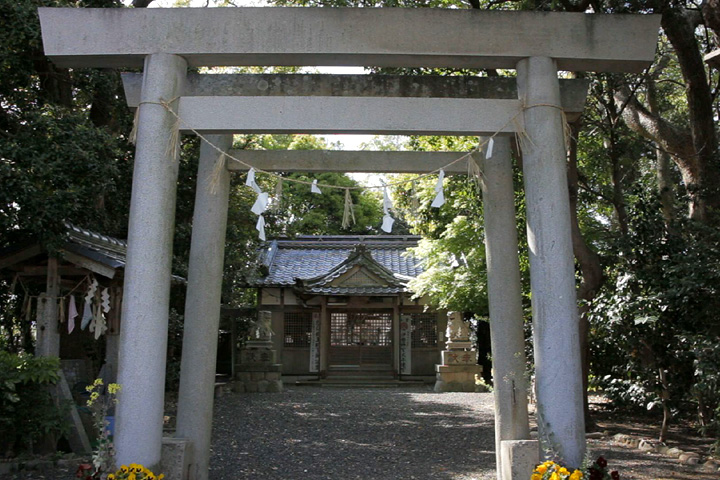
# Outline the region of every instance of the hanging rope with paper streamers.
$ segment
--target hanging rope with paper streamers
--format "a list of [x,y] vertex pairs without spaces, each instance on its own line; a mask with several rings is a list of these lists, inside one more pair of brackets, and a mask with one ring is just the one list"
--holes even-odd
[[439,208],[445,203],[443,184],[445,174],[444,170],[440,170],[438,174],[438,179],[435,188],[434,188],[436,195],[432,203],[430,207]]
[[483,174],[476,160],[471,156],[468,160],[468,170],[467,174],[469,179],[473,182],[478,192],[482,191]]
[[390,211],[393,207],[388,191],[387,185],[383,185],[383,212],[384,214],[381,229],[387,233],[389,233],[392,231],[392,227],[395,221],[391,215],[390,216]]
[[[383,189],[383,209],[384,213],[382,231],[391,232],[394,221],[388,210],[392,208],[386,188],[405,185],[409,182],[413,182],[413,193],[415,189],[415,182],[436,174],[444,176],[444,171],[455,164],[467,160],[468,175],[478,184],[482,181],[482,172],[472,156],[474,152],[482,151],[483,147],[488,146],[486,153],[488,158],[492,157],[493,140],[497,135],[504,131],[507,126],[514,124],[515,139],[519,148],[526,143],[536,146],[525,130],[522,120],[522,116],[526,110],[536,107],[551,107],[561,110],[565,141],[569,143],[569,134],[570,130],[565,113],[561,106],[550,104],[536,104],[532,105],[524,105],[499,129],[484,141],[479,143],[473,150],[464,154],[446,165],[424,174],[419,175],[411,180],[404,179],[379,186],[361,186],[349,187],[327,184],[321,184],[316,180],[309,181],[284,177],[272,172],[257,169],[252,165],[228,154],[222,149],[211,142],[202,134],[193,128],[186,128],[215,150],[224,155],[225,160],[234,162],[248,169],[248,180],[246,184],[254,189],[259,196],[262,192],[255,182],[254,177],[257,172],[277,178],[279,183],[286,181],[310,186],[312,193],[321,194],[321,188],[338,189]],[[177,97],[168,101],[153,102],[149,101],[140,102],[139,106],[143,104],[150,104],[161,105],[177,119],[166,154],[177,156],[179,128],[181,124],[185,123],[170,105]],[[438,207],[445,203],[441,180],[436,186],[436,196],[432,204],[439,204]],[[265,239],[265,221],[261,213],[259,217],[256,227],[263,242]],[[137,129],[139,107],[136,113],[130,140],[135,140]],[[277,189],[282,192],[282,184]],[[267,197],[264,202],[267,209]],[[415,199],[412,208],[416,208]],[[260,206],[264,201],[256,202]],[[214,193],[211,187],[210,192]],[[276,204],[279,204],[279,197]]]
[[269,200],[269,195],[267,192],[263,192],[256,182],[255,177],[255,171],[252,167],[248,172],[246,181],[246,185],[251,187],[258,195],[255,202],[251,208],[251,212],[259,216],[256,225],[256,229],[259,233],[259,237],[262,241],[266,241],[265,228],[265,220],[263,214],[267,208]]
[[220,180],[223,170],[226,169],[226,161],[225,154],[221,154],[216,161],[212,172],[208,180],[208,186],[210,193],[214,195],[217,194],[220,183]]
[[342,223],[342,228],[347,230],[350,226],[350,220],[352,220],[352,224],[356,223],[354,212],[354,206],[352,200],[350,189],[346,188],[345,192],[344,211]]

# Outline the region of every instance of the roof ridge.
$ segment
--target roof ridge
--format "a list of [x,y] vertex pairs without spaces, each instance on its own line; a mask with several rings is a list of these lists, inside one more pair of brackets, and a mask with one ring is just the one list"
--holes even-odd
[[80,227],[66,221],[65,225],[68,230],[68,233],[71,239],[91,246],[105,248],[110,251],[125,255],[127,252],[127,242],[123,240]]

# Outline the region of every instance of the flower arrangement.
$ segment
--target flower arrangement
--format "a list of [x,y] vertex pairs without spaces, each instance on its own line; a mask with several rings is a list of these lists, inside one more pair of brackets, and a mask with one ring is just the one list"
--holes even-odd
[[165,477],[163,474],[155,475],[153,472],[141,465],[132,463],[128,466],[123,465],[113,474],[108,475],[107,480],[161,480]]
[[584,466],[580,469],[576,469],[571,472],[567,468],[552,461],[547,461],[537,466],[533,472],[530,480],[620,480],[620,476],[617,471],[607,472],[607,460],[601,456],[590,465]]

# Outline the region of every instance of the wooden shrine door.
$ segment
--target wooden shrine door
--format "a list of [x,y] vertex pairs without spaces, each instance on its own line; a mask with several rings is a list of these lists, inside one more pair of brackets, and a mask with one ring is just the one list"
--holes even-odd
[[356,372],[391,371],[393,367],[393,309],[371,310],[343,310],[329,310],[331,331],[329,359],[329,370],[334,371]]

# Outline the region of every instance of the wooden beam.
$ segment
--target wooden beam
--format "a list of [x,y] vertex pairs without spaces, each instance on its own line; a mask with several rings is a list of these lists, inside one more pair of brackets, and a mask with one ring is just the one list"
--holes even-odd
[[67,261],[92,272],[106,277],[112,279],[115,275],[115,269],[113,268],[94,261],[82,256],[67,250],[61,250],[60,253]]
[[191,67],[224,65],[430,67],[514,69],[520,59],[536,56],[555,58],[560,70],[640,72],[653,62],[661,15],[617,15],[521,11],[483,11],[471,9],[397,8],[180,8],[145,9],[39,8],[45,54],[61,67],[141,67],[147,54],[164,53],[182,55]]
[[[25,266],[18,275],[23,276],[44,276],[47,274],[48,266]],[[70,266],[60,266],[57,270],[58,274],[62,276],[80,276],[87,275],[88,271],[78,268]]]

